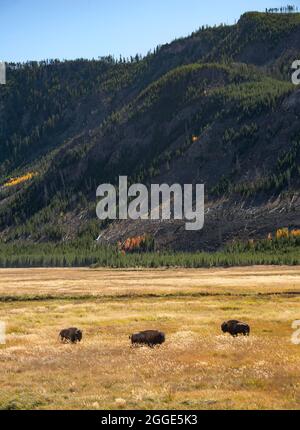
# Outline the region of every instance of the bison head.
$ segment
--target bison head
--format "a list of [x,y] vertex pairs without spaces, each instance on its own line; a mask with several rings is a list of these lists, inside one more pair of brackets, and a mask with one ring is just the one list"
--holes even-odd
[[82,331],[80,330],[76,330],[76,339],[80,342],[82,339]]
[[223,332],[224,333],[228,332],[228,323],[224,322],[221,327],[221,328]]

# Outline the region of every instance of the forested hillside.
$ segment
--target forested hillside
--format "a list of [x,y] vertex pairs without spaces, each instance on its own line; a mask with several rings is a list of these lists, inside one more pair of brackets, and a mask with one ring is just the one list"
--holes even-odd
[[[65,242],[77,240],[94,241],[101,234],[102,242],[114,243],[146,233],[154,238],[157,249],[196,250],[215,250],[236,239],[262,238],[282,227],[300,228],[300,89],[291,83],[291,63],[300,57],[300,14],[253,13],[244,14],[235,26],[202,27],[190,36],[156,48],[144,58],[138,55],[128,59],[107,57],[96,60],[59,61],[55,60],[8,65],[7,84],[0,86],[0,242]],[[128,175],[131,182],[156,183],[204,183],[206,187],[206,223],[203,231],[191,234],[185,231],[183,222],[129,222],[101,223],[96,217],[96,187],[103,182],[117,183],[119,175]]]

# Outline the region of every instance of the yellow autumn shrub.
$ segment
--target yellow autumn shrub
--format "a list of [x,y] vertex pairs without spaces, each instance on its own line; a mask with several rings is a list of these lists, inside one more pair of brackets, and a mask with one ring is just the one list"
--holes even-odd
[[36,174],[32,172],[30,172],[22,176],[14,178],[12,178],[4,184],[4,187],[12,187],[20,184],[26,182],[34,177]]
[[289,238],[289,229],[287,228],[281,228],[283,229],[278,229],[276,232],[276,239]]
[[300,229],[293,229],[290,234],[291,234],[292,237],[296,238],[300,238]]

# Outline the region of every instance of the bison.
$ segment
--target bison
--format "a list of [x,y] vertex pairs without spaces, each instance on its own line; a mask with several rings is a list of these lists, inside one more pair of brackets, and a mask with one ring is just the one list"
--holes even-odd
[[146,345],[153,348],[156,345],[160,345],[164,343],[165,341],[165,334],[159,331],[151,330],[147,330],[149,331],[145,331],[134,334],[129,337],[131,340],[132,345]]
[[248,324],[241,322],[237,320],[231,320],[223,323],[221,327],[223,333],[229,333],[233,336],[235,337],[241,334],[245,336],[249,336],[250,334],[250,327]]
[[81,342],[82,338],[82,331],[76,328],[67,328],[69,329],[64,329],[60,332],[59,336],[62,342],[69,342],[74,343]]

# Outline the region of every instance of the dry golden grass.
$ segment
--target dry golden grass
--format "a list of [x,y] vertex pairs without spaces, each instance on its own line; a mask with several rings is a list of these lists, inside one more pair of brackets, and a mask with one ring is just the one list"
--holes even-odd
[[[2,270],[0,281],[0,319],[7,322],[7,344],[0,346],[0,408],[5,409],[187,409],[243,409],[247,408],[266,409],[300,409],[300,370],[299,366],[300,346],[291,344],[292,322],[300,317],[300,295],[288,293],[300,293],[300,268],[260,268],[198,270],[116,271],[111,270],[55,269]],[[128,334],[147,328],[164,330],[167,335],[166,344],[159,348],[130,348]],[[234,338],[220,334],[220,325],[225,319],[237,318],[249,322],[253,330],[250,338]],[[76,325],[84,330],[83,343],[76,345],[62,345],[58,340],[59,329]],[[8,296],[16,301],[4,301]]]

